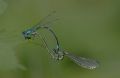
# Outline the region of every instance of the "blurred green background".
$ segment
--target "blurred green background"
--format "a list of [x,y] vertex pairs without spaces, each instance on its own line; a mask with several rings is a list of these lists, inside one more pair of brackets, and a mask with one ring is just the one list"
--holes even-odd
[[[118,0],[0,0],[0,78],[120,78],[120,73],[119,75],[120,69],[120,20],[120,1]],[[80,67],[75,64],[67,58],[61,61],[57,62],[52,59],[46,50],[39,45],[34,44],[33,40],[28,41],[24,40],[23,36],[22,36],[21,32],[37,23],[44,17],[53,11],[56,11],[57,16],[61,18],[58,22],[53,25],[53,29],[54,29],[58,37],[62,47],[63,48],[69,51],[84,57],[87,57],[95,59],[99,61],[101,66],[97,69],[93,70],[88,70]]]

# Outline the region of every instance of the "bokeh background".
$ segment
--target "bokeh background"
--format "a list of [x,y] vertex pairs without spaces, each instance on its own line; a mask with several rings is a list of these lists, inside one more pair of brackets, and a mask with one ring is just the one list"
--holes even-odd
[[[120,78],[120,24],[120,1],[118,0],[0,0],[0,78]],[[37,23],[44,17],[53,11],[57,11],[56,15],[61,19],[58,21],[52,26],[58,37],[62,47],[63,48],[73,53],[81,56],[95,59],[99,61],[100,65],[100,67],[94,70],[88,70],[80,67],[75,64],[67,58],[63,60],[58,62],[53,60],[46,50],[42,48],[40,44],[35,44],[37,43],[32,40],[26,41],[23,37],[21,33],[21,32],[30,27],[31,27]]]

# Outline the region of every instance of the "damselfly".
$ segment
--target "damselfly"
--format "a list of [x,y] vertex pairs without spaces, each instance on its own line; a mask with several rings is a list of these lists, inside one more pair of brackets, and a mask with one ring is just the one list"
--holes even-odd
[[[70,53],[67,51],[61,49],[60,46],[58,39],[55,33],[50,26],[53,22],[54,21],[58,19],[51,20],[47,19],[52,17],[52,15],[56,12],[51,13],[53,14],[50,14],[44,18],[41,22],[29,29],[23,32],[23,37],[24,35],[25,39],[31,39],[33,36],[33,38],[35,37],[39,37],[41,39],[49,53],[51,54],[54,59],[58,60],[62,60],[64,57],[65,56],[66,56],[71,59],[74,63],[78,64],[78,65],[88,69],[94,69],[98,67],[99,65],[95,60],[89,59],[82,57],[77,56],[71,53]],[[54,44],[50,42],[52,41],[49,40],[53,40]],[[38,33],[38,29],[40,30]],[[49,33],[49,37],[48,35]],[[51,45],[52,44],[54,45]]]
[[53,17],[56,12],[54,10],[53,12],[41,20],[39,23],[28,29],[23,32],[22,33],[25,39],[30,39],[36,35],[36,31],[41,28],[47,27],[52,25],[54,21],[58,20],[58,18],[53,18]]

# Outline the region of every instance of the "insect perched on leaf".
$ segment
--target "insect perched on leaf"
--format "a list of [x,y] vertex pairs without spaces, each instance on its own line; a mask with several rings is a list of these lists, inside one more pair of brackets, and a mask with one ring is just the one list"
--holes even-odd
[[34,26],[29,29],[28,29],[23,32],[22,33],[25,39],[29,39],[28,40],[35,37],[39,37],[41,39],[49,53],[50,53],[55,60],[61,60],[65,57],[63,56],[66,56],[72,60],[73,62],[82,67],[89,69],[94,69],[98,67],[100,65],[94,60],[82,57],[77,56],[67,51],[60,48],[60,45],[57,37],[55,33],[51,27],[51,26],[56,19],[57,21],[57,18],[53,19],[55,18],[52,18],[55,13],[56,12],[53,12],[47,16],[42,20],[41,21],[41,22]]

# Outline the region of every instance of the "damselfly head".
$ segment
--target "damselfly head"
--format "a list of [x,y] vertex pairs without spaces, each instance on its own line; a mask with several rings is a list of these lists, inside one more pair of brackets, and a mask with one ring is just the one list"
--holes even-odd
[[23,32],[22,33],[25,39],[29,39],[27,40],[31,39],[31,37],[32,31],[28,30]]

